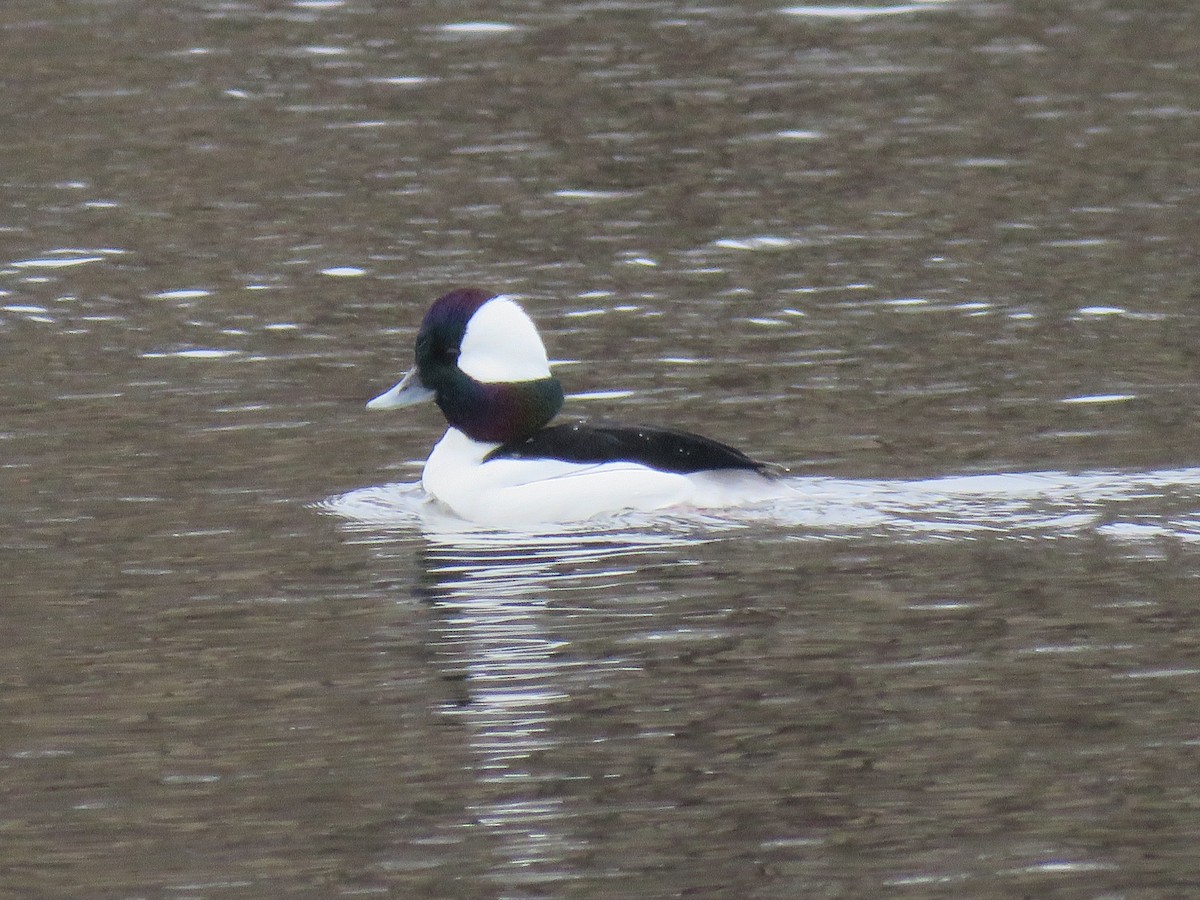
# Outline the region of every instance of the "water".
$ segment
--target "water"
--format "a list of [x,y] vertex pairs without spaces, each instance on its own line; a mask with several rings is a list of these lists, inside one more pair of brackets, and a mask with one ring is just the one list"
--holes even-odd
[[[3,569],[0,893],[16,896],[840,897],[1185,896],[1197,891],[1200,628],[1197,618],[1196,222],[1200,20],[1190,4],[1090,3],[1055,9],[1019,0],[819,4],[499,4],[411,9],[351,0],[153,5],[9,2],[0,9],[0,75],[7,99],[0,148],[0,475]],[[471,529],[432,512],[408,489],[442,426],[434,407],[383,415],[362,408],[408,366],[415,326],[435,295],[465,282],[519,294],[541,327],[574,412],[695,429],[790,468],[787,497],[741,515],[634,517],[542,534]]]

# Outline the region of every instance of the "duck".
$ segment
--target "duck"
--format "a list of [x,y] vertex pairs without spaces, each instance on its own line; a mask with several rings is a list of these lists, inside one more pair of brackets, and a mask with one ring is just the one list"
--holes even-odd
[[564,404],[563,386],[552,373],[545,346],[532,319],[513,297],[476,287],[460,287],[440,296],[427,310],[415,339],[415,364],[395,385],[366,403],[370,410],[397,409],[433,400],[449,425],[426,459],[420,481],[426,495],[458,517],[487,527],[577,522],[628,512],[725,508],[768,499],[781,468],[751,458],[735,448],[690,432],[654,426],[582,421],[552,423]]

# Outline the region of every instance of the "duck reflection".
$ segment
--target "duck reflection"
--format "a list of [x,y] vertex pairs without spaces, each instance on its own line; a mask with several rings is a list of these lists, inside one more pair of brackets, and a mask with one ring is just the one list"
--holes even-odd
[[1099,534],[1140,554],[1142,545],[1166,538],[1190,544],[1200,543],[1200,468],[1122,472],[1045,472],[950,476],[914,481],[823,478],[794,479],[795,502],[772,507],[759,520],[633,519],[531,532],[494,532],[452,517],[427,500],[419,485],[388,485],[357,490],[322,504],[375,547],[379,558],[412,566],[409,550],[417,549],[416,580],[434,611],[431,638],[443,676],[461,686],[459,696],[440,711],[463,726],[472,773],[464,806],[472,843],[481,828],[501,849],[501,863],[489,865],[489,876],[508,885],[560,883],[584,877],[595,806],[588,808],[579,780],[608,778],[601,726],[587,714],[611,683],[624,681],[639,662],[620,656],[629,633],[642,631],[642,617],[666,617],[656,597],[637,596],[649,570],[712,557],[697,545],[727,538],[732,528],[747,527],[742,539],[775,527],[775,539],[810,541],[880,535],[899,541],[972,541],[982,536],[1029,541]]
[[443,707],[444,714],[464,724],[475,772],[467,816],[497,842],[502,860],[490,876],[506,884],[554,882],[573,878],[572,859],[587,852],[587,836],[574,826],[585,811],[572,808],[574,793],[561,786],[596,773],[573,771],[565,743],[580,741],[579,722],[567,723],[596,683],[638,666],[611,654],[612,641],[604,640],[605,654],[591,654],[580,648],[607,625],[646,615],[645,604],[630,596],[631,577],[650,565],[672,565],[686,555],[687,548],[713,541],[713,535],[668,526],[564,530],[516,533],[488,531],[440,512],[415,492],[407,505],[403,490],[393,486],[388,496],[357,492],[350,528],[381,549],[419,531],[420,589],[435,610],[432,638],[443,675],[461,684],[460,697]]

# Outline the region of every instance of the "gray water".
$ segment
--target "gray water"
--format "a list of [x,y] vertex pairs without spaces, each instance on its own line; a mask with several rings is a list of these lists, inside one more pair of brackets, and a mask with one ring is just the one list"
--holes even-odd
[[[0,470],[3,624],[0,634],[0,894],[16,897],[1181,897],[1200,893],[1200,425],[1196,416],[1200,151],[1200,10],[1193,3],[999,0],[785,6],[752,3],[396,4],[368,0],[6,1],[0,8]],[[538,322],[569,394],[568,412],[696,429],[791,469],[792,500],[749,516],[648,518],[540,534],[481,533],[430,515],[409,486],[442,427],[436,408],[368,414],[362,405],[408,366],[415,327],[432,298],[461,283],[517,294]]]

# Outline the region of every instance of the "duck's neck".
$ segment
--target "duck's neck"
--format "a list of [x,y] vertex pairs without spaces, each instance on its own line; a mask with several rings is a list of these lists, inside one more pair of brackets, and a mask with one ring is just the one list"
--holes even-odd
[[529,436],[544,426],[557,414],[563,403],[564,396],[561,385],[556,378],[550,377],[531,381],[484,383],[460,373],[458,377],[439,387],[436,400],[450,425],[475,441],[504,443]]

